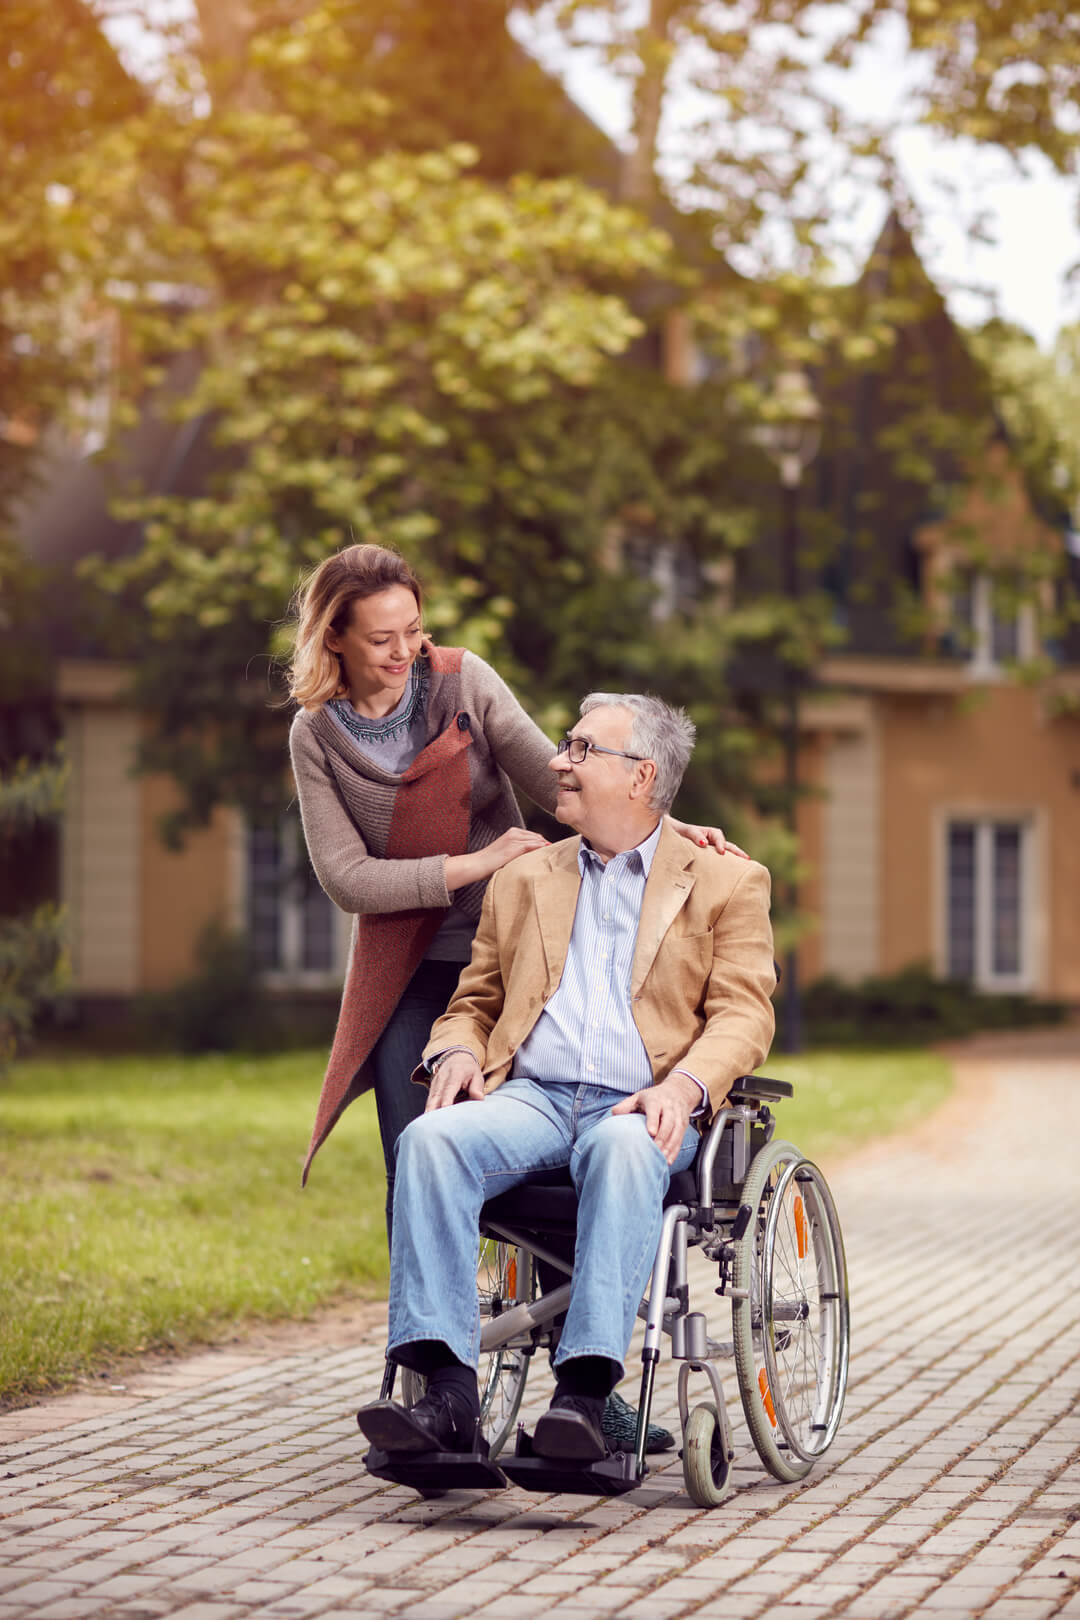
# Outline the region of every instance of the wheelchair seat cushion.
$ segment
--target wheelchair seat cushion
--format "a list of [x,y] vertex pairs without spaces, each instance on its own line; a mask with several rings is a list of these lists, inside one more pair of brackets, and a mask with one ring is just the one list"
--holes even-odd
[[[566,1167],[535,1172],[519,1185],[487,1201],[481,1212],[481,1221],[493,1220],[527,1232],[575,1229],[577,1217],[577,1195]],[[665,1208],[672,1204],[696,1202],[697,1188],[695,1170],[691,1168],[673,1174],[663,1202]]]

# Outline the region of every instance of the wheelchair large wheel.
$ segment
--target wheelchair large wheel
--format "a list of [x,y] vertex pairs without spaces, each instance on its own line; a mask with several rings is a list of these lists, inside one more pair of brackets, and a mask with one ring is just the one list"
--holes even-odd
[[[482,1430],[489,1445],[489,1456],[494,1459],[512,1436],[528,1373],[529,1358],[519,1349],[508,1345],[481,1355],[478,1370]],[[529,1251],[489,1239],[481,1239],[478,1253],[477,1284],[481,1325],[513,1304],[535,1299],[535,1262]],[[403,1369],[402,1398],[405,1406],[415,1405],[426,1389],[426,1377],[409,1369]]]
[[746,1294],[733,1305],[734,1350],[741,1399],[753,1442],[766,1468],[782,1482],[802,1478],[835,1437],[846,1389],[849,1340],[849,1318],[846,1271],[841,1233],[832,1198],[822,1173],[789,1143],[772,1142],[753,1161],[740,1200],[754,1212],[736,1248],[733,1283]]

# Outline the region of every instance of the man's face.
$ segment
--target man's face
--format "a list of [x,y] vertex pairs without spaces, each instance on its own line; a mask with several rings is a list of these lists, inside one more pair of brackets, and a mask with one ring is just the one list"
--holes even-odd
[[[630,800],[634,762],[614,755],[589,751],[581,764],[572,764],[566,752],[556,756],[550,765],[559,777],[556,819],[572,827],[598,846],[606,846],[605,830],[623,817]],[[592,710],[574,726],[569,735],[583,737],[602,747],[632,752],[628,741],[634,718],[630,711],[616,707],[600,707]]]

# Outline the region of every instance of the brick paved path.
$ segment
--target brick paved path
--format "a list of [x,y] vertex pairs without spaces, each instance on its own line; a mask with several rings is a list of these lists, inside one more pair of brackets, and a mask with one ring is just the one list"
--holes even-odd
[[[1000,1044],[963,1071],[981,1101],[831,1174],[848,1242],[854,1318],[853,1365],[845,1421],[830,1456],[799,1484],[782,1488],[763,1474],[737,1415],[735,1494],[723,1508],[701,1512],[686,1497],[677,1461],[619,1500],[464,1493],[429,1503],[366,1477],[351,1408],[376,1390],[382,1358],[377,1327],[359,1344],[273,1355],[209,1353],[109,1398],[72,1397],[0,1419],[0,1620],[152,1620],[232,1620],[393,1615],[438,1620],[460,1616],[726,1620],[923,1619],[1037,1620],[1080,1613],[1080,1046],[1042,1049],[1035,1039],[1012,1055]],[[526,1418],[542,1409],[549,1383],[538,1367]],[[666,1363],[658,1414],[674,1414],[673,1380]],[[737,1412],[733,1367],[726,1383]]]

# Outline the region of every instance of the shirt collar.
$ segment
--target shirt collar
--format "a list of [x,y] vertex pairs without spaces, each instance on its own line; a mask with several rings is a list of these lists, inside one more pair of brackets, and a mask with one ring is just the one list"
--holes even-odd
[[[620,852],[631,855],[637,854],[646,878],[648,878],[663,825],[663,817],[650,835],[630,851]],[[588,860],[596,864],[602,864],[586,839],[582,837],[578,853],[578,862],[582,877],[585,873]]]

